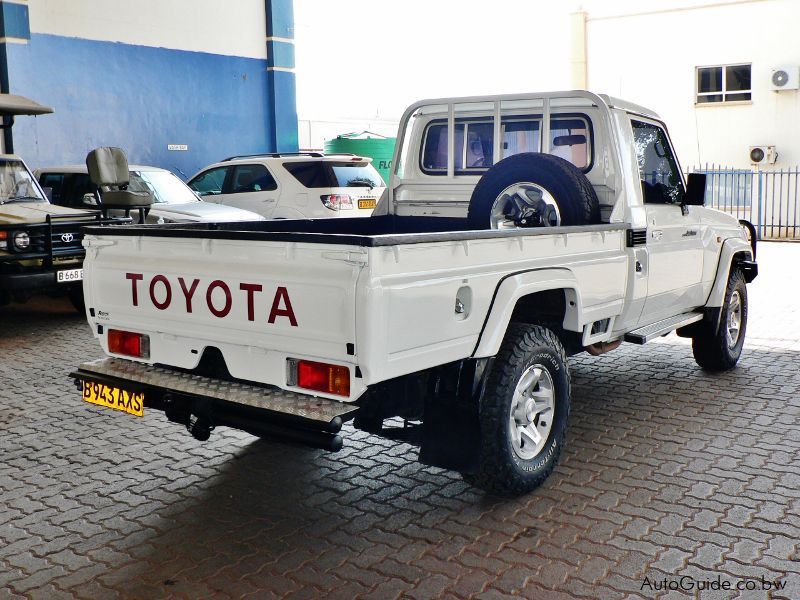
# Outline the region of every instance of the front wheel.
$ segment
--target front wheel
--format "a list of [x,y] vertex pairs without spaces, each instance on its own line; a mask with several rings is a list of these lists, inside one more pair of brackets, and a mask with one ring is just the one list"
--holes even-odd
[[708,326],[702,328],[692,339],[692,345],[694,357],[698,365],[706,371],[724,371],[732,368],[737,364],[742,352],[747,324],[748,308],[746,284],[743,273],[738,269],[734,269],[730,275],[721,312],[719,327],[715,330]]
[[466,481],[493,494],[512,496],[528,493],[543,483],[555,466],[563,446],[570,408],[570,377],[565,352],[556,335],[549,329],[536,325],[512,324],[493,365],[479,412],[481,439],[478,473],[462,475]]

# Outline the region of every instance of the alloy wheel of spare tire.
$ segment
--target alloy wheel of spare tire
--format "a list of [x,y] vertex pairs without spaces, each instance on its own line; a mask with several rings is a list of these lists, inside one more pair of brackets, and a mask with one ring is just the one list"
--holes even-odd
[[570,376],[565,352],[556,334],[545,326],[512,323],[492,367],[479,411],[481,437],[477,472],[461,474],[465,481],[490,493],[506,496],[514,496],[528,493],[543,483],[554,468],[563,446],[570,409]]
[[522,153],[504,159],[489,169],[481,178],[472,193],[467,218],[471,229],[504,229],[529,226],[561,226],[592,224],[600,222],[599,202],[593,187],[581,170],[560,157],[538,153]]

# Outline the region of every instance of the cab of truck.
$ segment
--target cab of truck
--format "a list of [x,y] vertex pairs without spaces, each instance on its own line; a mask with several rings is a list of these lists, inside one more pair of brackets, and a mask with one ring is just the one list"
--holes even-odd
[[722,231],[738,237],[744,226],[732,216],[704,206],[704,175],[683,173],[664,122],[654,111],[630,102],[584,90],[530,94],[448,98],[419,101],[408,108],[401,119],[392,177],[375,214],[467,218],[470,228],[481,229],[621,223],[630,224],[629,243],[637,265],[629,280],[630,299],[624,313],[608,325],[609,331],[641,326],[705,302],[716,279]]

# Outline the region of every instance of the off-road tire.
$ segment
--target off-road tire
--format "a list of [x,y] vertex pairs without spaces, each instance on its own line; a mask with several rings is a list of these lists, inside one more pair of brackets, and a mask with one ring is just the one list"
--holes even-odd
[[[743,273],[738,268],[734,268],[730,274],[725,293],[724,301],[720,317],[720,324],[716,329],[710,324],[704,324],[692,338],[692,347],[695,360],[702,369],[713,372],[725,371],[735,367],[741,355],[746,331],[748,307],[746,283]],[[731,297],[738,290],[741,306],[741,323],[737,341],[733,348],[729,346],[726,327],[730,316],[730,305]]]
[[[570,375],[566,356],[562,345],[554,332],[542,326],[512,323],[508,331],[493,365],[479,410],[480,429],[481,433],[478,471],[461,474],[465,481],[492,494],[503,496],[518,496],[532,491],[545,481],[557,462],[564,443],[570,408]],[[538,364],[547,369],[553,381],[555,405],[552,426],[544,446],[538,455],[529,460],[521,459],[513,449],[509,428],[513,395],[517,384],[525,370],[533,364]]]
[[495,201],[503,190],[516,183],[527,182],[535,184],[547,190],[553,197],[559,209],[562,226],[593,224],[600,223],[599,201],[593,187],[581,170],[569,162],[557,156],[539,153],[520,153],[504,159],[486,171],[477,184],[471,196],[467,217],[470,229],[490,229],[490,216]]

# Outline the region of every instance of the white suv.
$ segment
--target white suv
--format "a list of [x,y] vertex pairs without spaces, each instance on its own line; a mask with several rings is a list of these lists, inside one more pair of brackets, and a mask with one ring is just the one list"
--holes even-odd
[[295,219],[341,217],[369,217],[385,188],[385,184],[369,158],[346,154],[325,155],[321,153],[308,152],[304,153],[280,153],[232,157],[204,168],[189,180],[188,185],[206,201],[237,207],[258,213],[269,219]]

